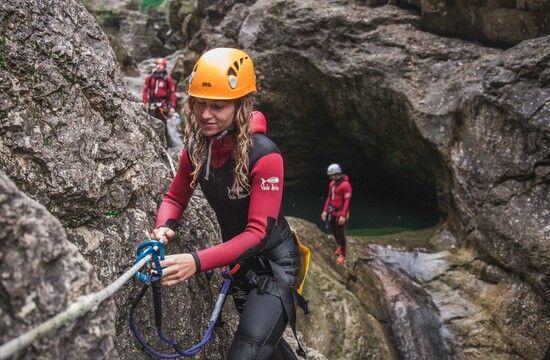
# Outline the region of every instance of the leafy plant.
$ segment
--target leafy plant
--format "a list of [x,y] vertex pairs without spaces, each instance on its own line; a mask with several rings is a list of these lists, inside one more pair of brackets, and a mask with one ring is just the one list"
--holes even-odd
[[109,210],[104,213],[105,216],[114,217],[119,217],[122,213],[122,211],[114,210]]
[[145,12],[150,8],[154,9],[152,10],[158,11],[160,6],[162,5],[162,3],[166,1],[165,8],[168,8],[169,2],[171,1],[167,0],[141,0],[141,12]]

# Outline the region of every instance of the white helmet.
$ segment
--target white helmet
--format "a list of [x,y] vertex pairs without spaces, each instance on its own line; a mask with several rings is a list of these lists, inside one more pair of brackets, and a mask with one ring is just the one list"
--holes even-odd
[[332,164],[328,167],[327,171],[327,175],[331,175],[340,174],[342,173],[340,166],[337,164]]

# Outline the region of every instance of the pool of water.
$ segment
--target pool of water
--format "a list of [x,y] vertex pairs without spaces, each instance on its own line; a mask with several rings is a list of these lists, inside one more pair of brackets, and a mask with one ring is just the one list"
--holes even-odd
[[[347,234],[358,236],[374,236],[428,228],[438,223],[439,215],[436,210],[421,206],[417,206],[406,201],[386,196],[381,197],[369,194],[354,194],[350,203],[350,215]],[[320,217],[326,198],[326,194],[305,189],[285,189],[283,200],[283,208],[285,215],[301,218],[313,222],[323,231],[330,232],[325,226]]]

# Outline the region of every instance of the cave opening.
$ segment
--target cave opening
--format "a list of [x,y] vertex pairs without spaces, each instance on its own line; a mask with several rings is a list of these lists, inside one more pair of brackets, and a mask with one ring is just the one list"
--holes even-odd
[[[299,161],[285,161],[285,171],[289,173],[283,199],[283,209],[286,215],[298,217],[312,222],[325,232],[329,231],[320,218],[328,192],[329,180],[326,174],[327,167],[332,163],[338,163],[342,168],[343,173],[349,177],[353,190],[348,227],[350,235],[381,235],[411,230],[418,230],[433,227],[443,218],[439,211],[435,186],[435,180],[420,183],[411,176],[396,175],[388,170],[381,159],[374,156],[368,157],[355,145],[348,142],[339,141],[346,147],[325,149],[321,147],[309,152],[309,171],[303,172],[303,163]],[[291,147],[285,152],[305,151]],[[289,154],[290,159],[294,159],[295,154]]]

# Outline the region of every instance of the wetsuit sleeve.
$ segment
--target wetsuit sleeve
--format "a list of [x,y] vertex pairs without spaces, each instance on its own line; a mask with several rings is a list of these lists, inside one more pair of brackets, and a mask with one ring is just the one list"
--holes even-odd
[[[282,156],[276,152],[261,157],[255,164],[250,173],[251,185],[250,201],[248,215],[248,222],[244,231],[240,234],[222,244],[199,251],[195,254],[198,258],[197,267],[197,272],[203,272],[251,257],[260,253],[267,244],[268,236],[268,218],[277,219],[281,207],[284,173]],[[231,213],[227,213],[223,216],[231,216]]]
[[148,95],[148,88],[149,84],[150,76],[149,74],[146,78],[143,86],[142,99],[143,104],[147,105]]
[[173,80],[171,76],[168,76],[168,82],[170,94],[170,99],[171,107],[175,109],[176,107],[176,96],[175,85]]
[[181,215],[186,208],[188,204],[193,191],[190,185],[192,180],[191,168],[186,151],[185,149],[180,159],[178,170],[175,177],[168,191],[165,195],[158,210],[155,228],[162,226],[167,226],[171,228],[175,228],[175,223],[180,219]]
[[352,195],[352,190],[351,185],[346,181],[342,184],[341,193],[342,191],[343,203],[342,209],[339,216],[346,216],[348,211],[349,205],[350,200]]

